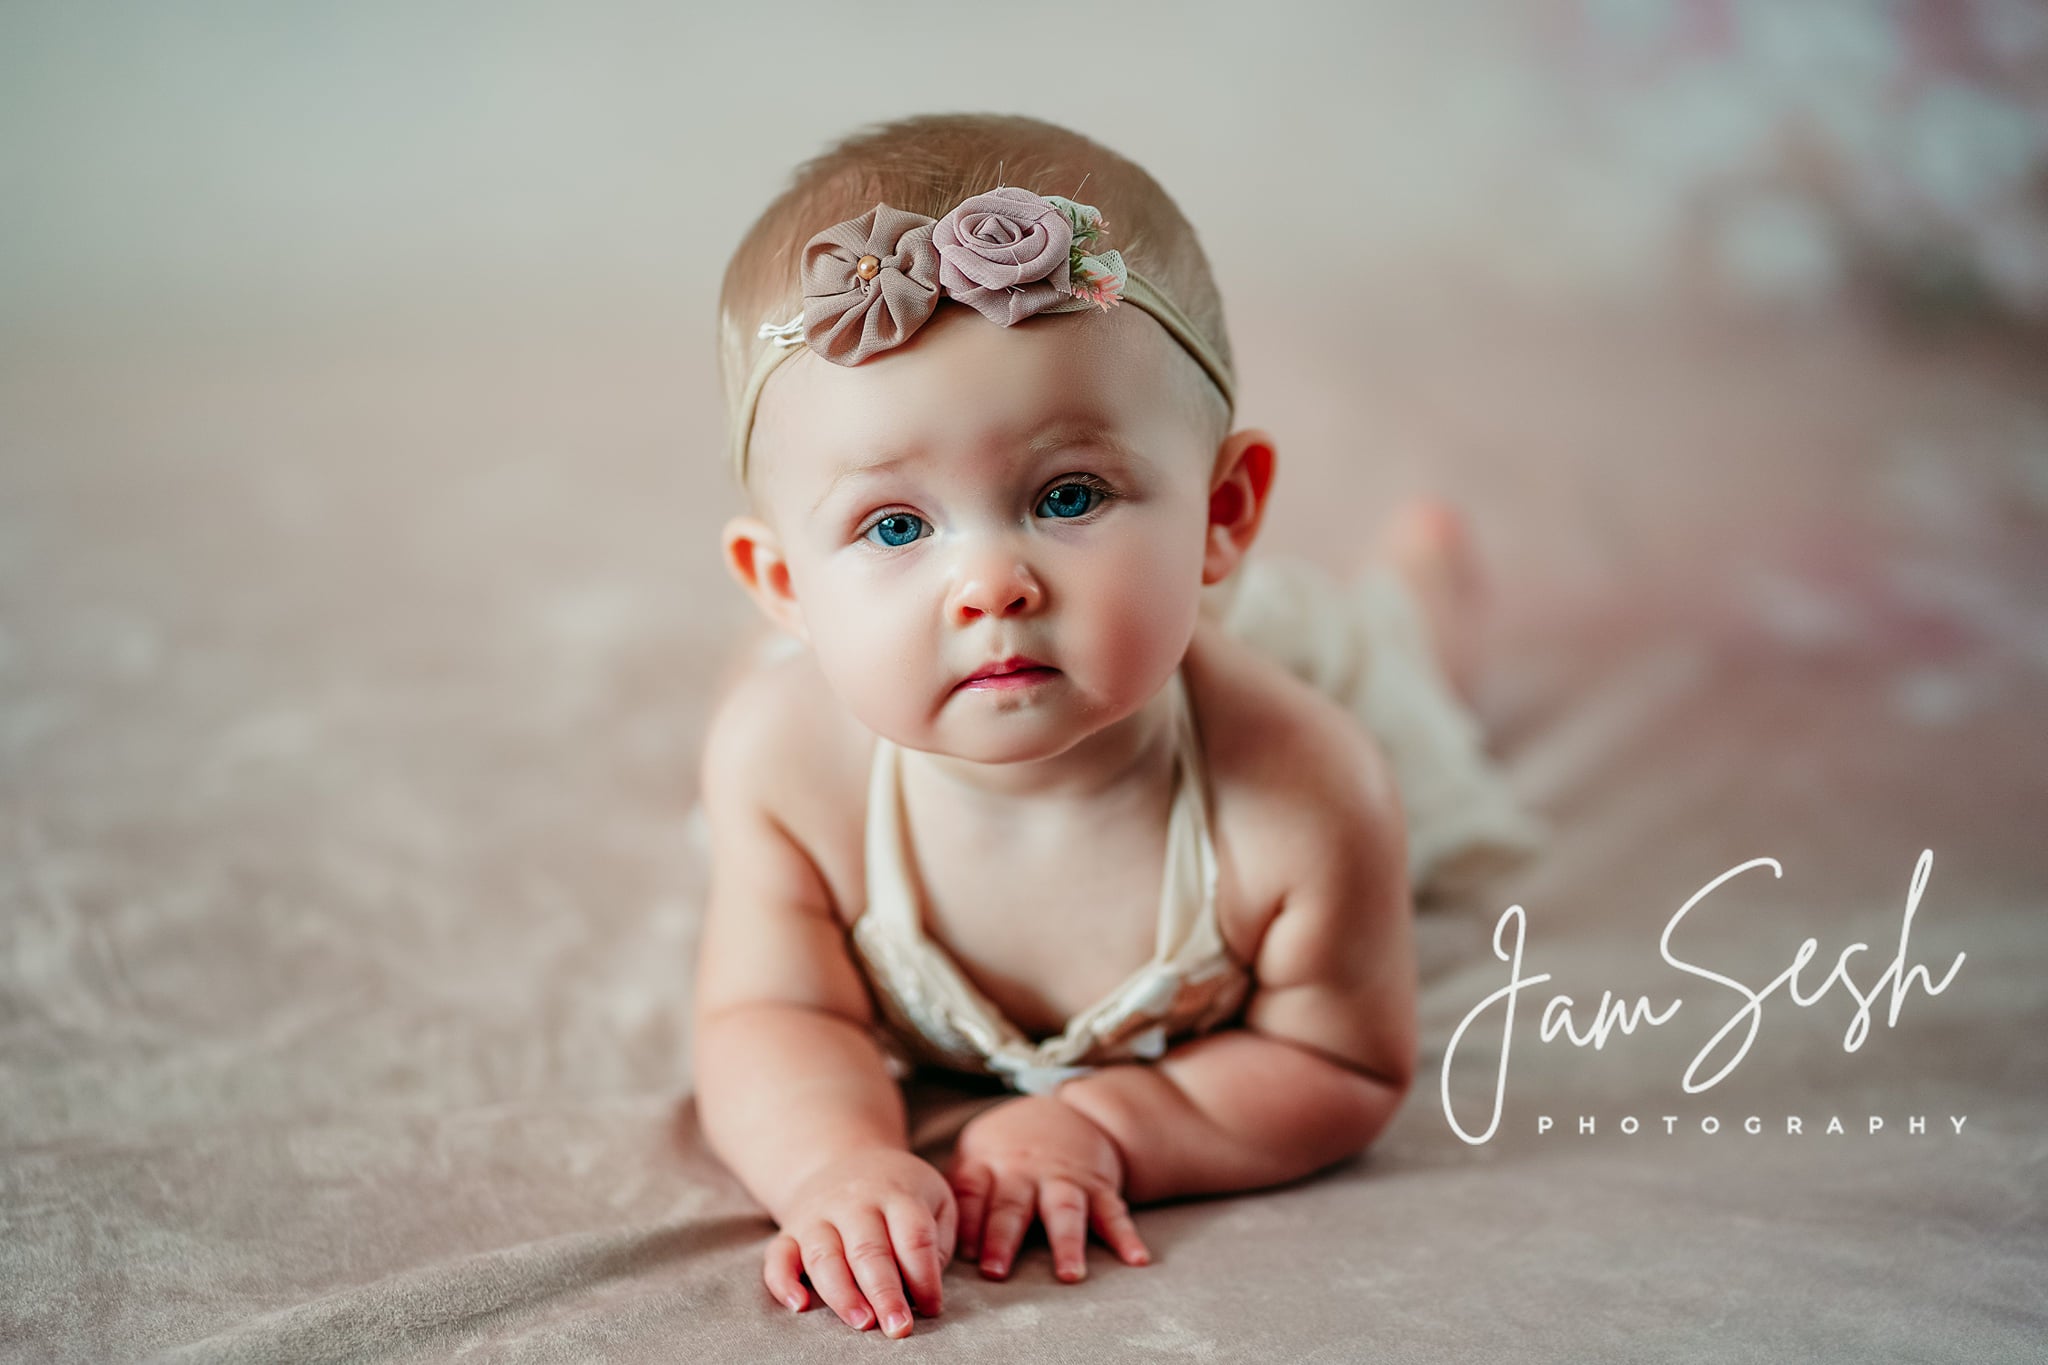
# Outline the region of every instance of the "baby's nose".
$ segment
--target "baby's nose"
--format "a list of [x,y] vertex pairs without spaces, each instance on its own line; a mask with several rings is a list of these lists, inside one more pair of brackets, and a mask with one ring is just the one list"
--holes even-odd
[[1044,589],[1028,565],[1016,555],[984,554],[972,558],[963,564],[950,596],[949,611],[954,620],[965,623],[987,615],[1003,617],[1034,613],[1043,605]]

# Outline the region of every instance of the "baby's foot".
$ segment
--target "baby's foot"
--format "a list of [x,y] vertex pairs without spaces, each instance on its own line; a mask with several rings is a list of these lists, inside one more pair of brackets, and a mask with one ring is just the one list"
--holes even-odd
[[1423,611],[1441,668],[1454,689],[1469,705],[1475,698],[1480,616],[1488,589],[1464,515],[1446,501],[1430,497],[1414,497],[1396,508],[1377,544],[1375,554],[1403,577]]

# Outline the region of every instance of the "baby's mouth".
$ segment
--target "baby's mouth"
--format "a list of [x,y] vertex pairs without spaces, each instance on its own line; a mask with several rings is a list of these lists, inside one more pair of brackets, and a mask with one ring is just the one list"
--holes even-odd
[[985,667],[956,685],[956,690],[1006,690],[1039,685],[1058,675],[1059,670],[1024,656],[1014,656]]

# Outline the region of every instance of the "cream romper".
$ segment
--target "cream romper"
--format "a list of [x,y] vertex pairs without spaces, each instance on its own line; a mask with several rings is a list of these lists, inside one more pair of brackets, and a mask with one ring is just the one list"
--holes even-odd
[[851,940],[889,1028],[876,1035],[899,1078],[919,1060],[954,1070],[992,1074],[1024,1093],[1041,1093],[1094,1068],[1083,1062],[1153,1059],[1163,1054],[1171,1040],[1208,1030],[1230,1018],[1243,1002],[1251,977],[1225,948],[1216,918],[1217,859],[1211,833],[1201,747],[1182,672],[1176,669],[1168,686],[1174,703],[1175,773],[1154,955],[1100,1001],[1075,1015],[1055,1037],[1033,1044],[962,973],[952,958],[924,932],[921,900],[901,794],[901,747],[878,735],[871,772],[865,832],[867,905],[851,930]]
[[[1177,742],[1176,775],[1154,957],[1102,1000],[1074,1017],[1061,1034],[1034,1044],[1009,1022],[924,932],[912,840],[902,812],[899,747],[878,735],[871,769],[865,830],[868,904],[848,936],[885,1021],[874,1033],[899,1079],[918,1062],[999,1077],[1014,1090],[1039,1094],[1102,1063],[1158,1058],[1175,1042],[1229,1022],[1248,994],[1251,973],[1225,950],[1215,915],[1216,864],[1199,726],[1180,670],[1172,678]],[[1377,565],[1342,585],[1307,561],[1251,556],[1226,582],[1205,590],[1204,613],[1236,637],[1337,701],[1376,736],[1389,761],[1407,820],[1411,887],[1444,889],[1512,862],[1541,846],[1545,828],[1522,808],[1484,749],[1479,725],[1440,672],[1419,607],[1398,574]],[[777,637],[768,650],[802,649],[794,637]]]

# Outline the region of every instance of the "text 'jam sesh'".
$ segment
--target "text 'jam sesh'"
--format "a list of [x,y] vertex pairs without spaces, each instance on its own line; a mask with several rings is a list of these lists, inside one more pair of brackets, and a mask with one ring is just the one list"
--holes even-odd
[[[1768,857],[1752,859],[1718,875],[1692,895],[1669,920],[1658,942],[1662,959],[1678,971],[1714,985],[1717,998],[1733,1005],[1732,1012],[1694,1057],[1681,1079],[1686,1094],[1704,1093],[1728,1076],[1748,1053],[1761,1030],[1765,1003],[1782,990],[1797,1007],[1813,1007],[1831,994],[1838,983],[1855,1002],[1843,1041],[1844,1052],[1858,1051],[1869,1034],[1873,1007],[1888,992],[1886,1024],[1896,1028],[1908,993],[1916,979],[1929,997],[1948,988],[1967,955],[1958,953],[1938,983],[1923,964],[1909,964],[1909,942],[1914,916],[1930,875],[1933,850],[1924,849],[1914,868],[1895,955],[1866,991],[1851,972],[1850,958],[1871,948],[1861,941],[1842,949],[1831,970],[1809,991],[1801,989],[1820,946],[1816,939],[1806,938],[1784,970],[1759,988],[1676,955],[1671,939],[1686,916],[1722,884],[1754,868],[1767,867],[1782,879],[1782,865]],[[1552,973],[1524,974],[1526,912],[1515,904],[1502,913],[1493,936],[1494,954],[1509,966],[1509,982],[1482,999],[1462,1020],[1446,1047],[1441,1080],[1443,1111],[1453,1130],[1468,1144],[1481,1144],[1493,1138],[1502,1118],[1515,1017],[1522,991],[1552,980]],[[1659,1011],[1645,995],[1628,1004],[1604,990],[1597,1008],[1582,1028],[1571,995],[1554,994],[1542,1010],[1540,1038],[1547,1045],[1562,1035],[1574,1046],[1601,1049],[1617,1026],[1626,1035],[1645,1025],[1663,1025],[1678,1013],[1685,1000],[1674,995]],[[1491,1117],[1485,1129],[1475,1135],[1460,1123],[1451,1101],[1451,1078],[1461,1042],[1470,1028],[1499,1005],[1501,1046]],[[1719,1068],[1701,1080],[1700,1073],[1721,1044],[1739,1031],[1739,1042]]]

